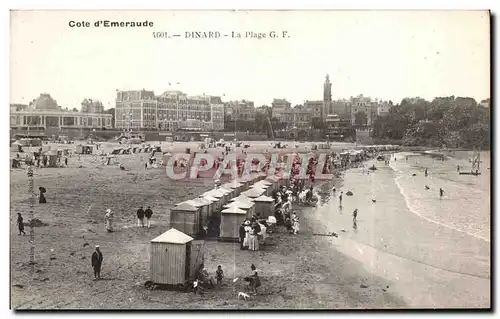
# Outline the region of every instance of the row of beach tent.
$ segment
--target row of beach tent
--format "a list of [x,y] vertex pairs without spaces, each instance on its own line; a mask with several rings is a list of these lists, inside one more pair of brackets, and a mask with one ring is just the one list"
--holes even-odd
[[161,147],[159,146],[150,147],[152,146],[146,146],[144,147],[136,147],[118,148],[114,148],[111,153],[113,155],[119,155],[137,153],[150,153],[154,151],[159,152],[161,152]]
[[288,180],[275,176],[266,177],[266,173],[254,173],[247,176],[222,185],[202,194],[197,198],[179,203],[170,211],[170,219],[172,227],[179,230],[188,235],[195,236],[202,231],[209,219],[219,212],[221,220],[219,238],[223,240],[235,240],[239,238],[239,228],[245,219],[249,219],[256,215],[263,219],[274,216],[274,200],[271,196],[274,190],[278,190],[280,186],[287,184]]

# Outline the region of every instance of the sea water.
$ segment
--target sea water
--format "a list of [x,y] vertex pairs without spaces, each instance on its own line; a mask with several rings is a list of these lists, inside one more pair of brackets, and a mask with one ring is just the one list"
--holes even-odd
[[[468,161],[472,156],[472,152],[456,152],[444,160],[415,154],[399,153],[391,161],[390,167],[396,171],[395,181],[404,197],[410,211],[427,220],[489,242],[490,238],[490,156],[489,152],[481,152],[480,175],[460,175],[457,171],[457,164],[462,171],[470,171],[473,165]],[[442,198],[439,193],[441,187],[444,191]],[[429,175],[425,177],[426,167]]]

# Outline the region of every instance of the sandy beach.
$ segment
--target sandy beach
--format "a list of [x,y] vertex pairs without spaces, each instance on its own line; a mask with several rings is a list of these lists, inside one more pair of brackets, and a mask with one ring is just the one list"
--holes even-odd
[[[289,235],[281,229],[271,235],[269,243],[259,251],[241,251],[238,244],[205,241],[205,265],[212,274],[219,264],[225,271],[225,282],[219,290],[209,290],[203,295],[165,291],[148,291],[143,286],[149,278],[149,241],[169,228],[169,209],[179,202],[196,197],[214,186],[211,178],[171,182],[161,169],[143,169],[147,154],[119,156],[127,171],[121,171],[115,166],[103,166],[91,156],[72,157],[68,168],[48,168],[35,171],[34,187],[43,186],[47,189],[47,205],[35,204],[35,217],[48,225],[35,228],[36,258],[33,278],[29,261],[29,236],[18,236],[14,217],[20,211],[28,219],[28,182],[25,170],[11,169],[11,306],[16,309],[231,309],[261,308],[300,309],[395,308],[490,307],[489,282],[489,243],[472,239],[464,233],[437,226],[408,211],[406,204],[393,179],[394,170],[387,166],[368,176],[355,169],[347,171],[340,180],[321,184],[316,190],[321,198],[321,207],[297,209],[302,222],[300,235]],[[236,300],[237,292],[243,290],[243,283],[231,279],[248,275],[252,263],[258,267],[263,283],[258,295],[248,302]],[[104,256],[101,281],[93,281],[90,257],[95,244],[99,244]],[[140,206],[151,206],[154,212],[152,229],[136,228],[135,211]],[[336,197],[330,199],[332,182],[339,191],[353,190],[354,197],[344,196],[343,209],[339,211]],[[107,233],[104,228],[104,215],[106,207],[115,210],[115,232]],[[352,230],[351,213],[355,206],[360,211],[357,231]],[[338,237],[314,236],[337,231]],[[376,196],[377,204],[371,204],[371,198]]]

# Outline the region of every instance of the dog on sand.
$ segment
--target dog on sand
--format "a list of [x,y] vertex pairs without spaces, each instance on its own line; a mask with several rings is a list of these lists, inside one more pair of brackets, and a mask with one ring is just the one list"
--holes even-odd
[[240,297],[244,299],[246,301],[247,301],[251,298],[250,297],[247,293],[242,292],[238,292],[238,296],[237,298],[239,301]]

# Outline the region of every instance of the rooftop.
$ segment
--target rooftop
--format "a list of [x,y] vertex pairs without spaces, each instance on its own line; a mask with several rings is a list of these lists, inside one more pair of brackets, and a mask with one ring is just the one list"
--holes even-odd
[[185,244],[195,239],[174,228],[171,228],[171,229],[165,232],[152,240],[151,241],[151,242],[164,243]]

